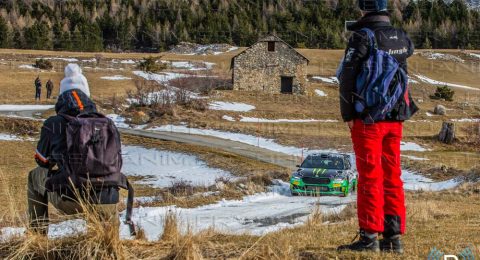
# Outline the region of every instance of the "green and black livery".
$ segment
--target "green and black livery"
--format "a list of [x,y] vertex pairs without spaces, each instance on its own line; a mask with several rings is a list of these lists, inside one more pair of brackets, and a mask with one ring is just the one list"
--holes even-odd
[[298,170],[292,174],[290,181],[290,188],[293,195],[306,195],[319,196],[317,195],[347,196],[356,189],[357,177],[356,171],[353,169],[350,155],[346,154],[329,153],[327,154],[312,154],[306,157],[302,164],[298,166]]

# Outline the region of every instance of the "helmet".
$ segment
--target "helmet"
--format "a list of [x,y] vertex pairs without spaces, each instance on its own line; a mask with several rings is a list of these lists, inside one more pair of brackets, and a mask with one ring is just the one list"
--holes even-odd
[[370,12],[379,11],[383,11],[387,10],[387,0],[358,0],[358,4],[359,8],[363,11]]

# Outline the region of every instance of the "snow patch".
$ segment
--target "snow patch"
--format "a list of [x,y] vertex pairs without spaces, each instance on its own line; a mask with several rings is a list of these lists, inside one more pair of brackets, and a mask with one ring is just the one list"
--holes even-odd
[[68,62],[78,62],[79,60],[75,58],[71,58],[55,57],[47,57],[43,58],[37,58],[38,61],[38,59],[51,60],[58,60]]
[[338,77],[333,76],[329,77],[315,76],[313,76],[312,79],[319,80],[326,83],[333,84],[339,84],[339,82],[337,78]]
[[183,181],[194,186],[203,186],[207,187],[214,184],[218,178],[234,179],[234,176],[224,170],[208,167],[206,163],[195,156],[181,153],[146,148],[135,146],[125,146],[122,148],[123,154],[123,166],[122,171],[128,176],[141,176],[146,177],[136,183],[145,184],[157,188],[171,187],[173,183]]
[[19,105],[7,104],[3,104],[5,105],[0,105],[0,112],[4,112],[23,111],[43,111],[47,110],[52,109],[56,106],[52,105]]
[[324,97],[328,95],[323,91],[318,89],[317,89],[315,89],[315,92],[317,96],[319,96]]
[[459,119],[450,119],[451,121],[456,122],[480,122],[480,118],[463,118]]
[[133,78],[123,76],[121,75],[115,75],[113,76],[105,76],[101,77],[101,79],[108,80],[116,81],[123,80],[130,80]]
[[173,61],[172,60],[171,65],[173,68],[182,69],[186,69],[191,71],[210,70],[212,69],[215,64],[216,63],[206,62],[195,62],[203,64],[203,66],[198,67],[195,63],[187,61]]
[[233,117],[226,115],[225,115],[221,118],[227,121],[234,122],[236,121]]
[[465,61],[459,57],[451,54],[440,53],[428,52],[422,52],[421,55],[431,60],[440,60],[453,61],[457,62],[464,63]]
[[157,81],[157,82],[161,83],[165,83],[169,81],[174,79],[183,78],[191,76],[192,75],[177,73],[169,72],[155,73],[151,73],[140,71],[133,71],[132,73],[137,76],[141,77],[147,80]]
[[480,59],[480,54],[474,53],[467,53],[472,57]]
[[263,123],[301,123],[320,122],[338,122],[338,120],[334,120],[328,119],[324,120],[310,119],[267,119],[263,118],[247,117],[241,116],[240,122],[244,122]]
[[425,83],[436,85],[447,86],[455,88],[460,88],[464,89],[475,90],[479,91],[480,89],[463,85],[456,84],[438,81],[427,77],[422,75],[415,75],[419,80]]
[[114,58],[111,62],[115,64],[119,64],[117,63],[124,64],[133,64],[137,63],[135,61],[130,59],[126,60],[121,60],[119,61],[115,59]]
[[243,103],[233,102],[214,101],[209,104],[209,109],[214,110],[230,111],[243,112],[247,112],[255,109],[255,106]]
[[413,151],[422,152],[429,151],[429,149],[424,148],[421,146],[413,142],[403,142],[402,140],[400,148],[402,152],[403,151]]
[[449,189],[454,188],[462,182],[457,179],[446,180],[448,181],[435,182],[432,180],[423,176],[419,175],[407,170],[402,170],[402,179],[404,182],[404,188],[407,190],[416,190],[433,191],[437,191]]
[[[223,200],[216,203],[195,208],[180,208],[175,206],[140,208],[133,210],[133,221],[137,226],[145,231],[146,238],[151,241],[159,239],[163,232],[163,225],[166,214],[176,214],[181,232],[186,232],[189,227],[194,233],[211,228],[223,233],[262,235],[271,232],[303,224],[314,209],[318,207],[321,212],[326,215],[338,213],[355,200],[354,196],[344,198],[323,196],[319,197],[292,197],[288,189],[288,183],[277,180],[275,185],[267,192],[246,196],[239,200]],[[130,238],[127,225],[121,225],[121,237]],[[126,213],[122,212],[122,216]]]
[[19,65],[18,68],[25,69],[37,70],[39,68],[37,68],[30,64],[25,64],[27,65]]
[[[71,236],[77,236],[82,234],[86,234],[87,228],[87,224],[85,220],[81,219],[74,219],[57,223],[53,223],[49,224],[48,231],[48,239],[54,239],[63,238]],[[8,241],[14,238],[18,237],[23,238],[26,234],[26,228],[22,227],[5,227],[0,229],[0,241]]]

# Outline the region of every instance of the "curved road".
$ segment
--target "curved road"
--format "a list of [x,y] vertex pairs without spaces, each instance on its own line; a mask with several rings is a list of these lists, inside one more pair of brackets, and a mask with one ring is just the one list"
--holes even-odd
[[190,134],[171,132],[162,132],[134,129],[119,128],[119,131],[123,134],[145,137],[190,144],[209,147],[218,149],[245,157],[291,169],[295,169],[296,164],[300,162],[297,157],[250,145],[234,141],[208,136]]

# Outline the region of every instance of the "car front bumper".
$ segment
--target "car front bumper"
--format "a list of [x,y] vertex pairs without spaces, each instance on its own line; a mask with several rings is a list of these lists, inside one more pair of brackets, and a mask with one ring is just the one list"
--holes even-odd
[[302,180],[296,179],[291,179],[290,184],[290,189],[292,193],[295,193],[307,195],[343,195],[348,188],[348,184],[346,181],[342,183],[335,182],[331,181],[327,184],[305,184]]

